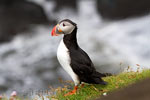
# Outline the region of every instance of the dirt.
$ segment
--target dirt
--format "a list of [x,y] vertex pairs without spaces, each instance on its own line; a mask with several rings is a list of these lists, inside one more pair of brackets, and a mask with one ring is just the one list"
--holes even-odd
[[131,85],[123,89],[118,90],[111,93],[106,96],[101,97],[101,98],[95,100],[150,100],[150,78],[149,78],[147,79],[146,79],[137,83]]

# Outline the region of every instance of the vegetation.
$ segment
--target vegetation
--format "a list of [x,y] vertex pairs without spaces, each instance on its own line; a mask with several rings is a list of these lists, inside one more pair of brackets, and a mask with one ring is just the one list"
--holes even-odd
[[127,86],[143,79],[147,77],[150,77],[150,70],[146,70],[142,72],[127,72],[119,74],[120,75],[106,77],[104,78],[103,79],[108,82],[108,85],[105,86],[101,85],[90,85],[86,84],[83,88],[79,88],[78,92],[74,95],[69,96],[65,97],[64,98],[64,94],[70,91],[70,89],[64,88],[57,89],[56,96],[50,97],[57,100],[89,100],[93,99],[92,100],[100,96],[105,96],[109,93],[117,89],[123,88]]
[[[35,100],[92,100],[100,96],[108,96],[106,95],[113,91],[122,88],[124,88],[129,85],[139,81],[145,78],[150,77],[150,70],[144,70],[146,71],[138,72],[125,72],[118,75],[106,77],[104,78],[103,79],[108,82],[108,85],[105,86],[101,85],[95,85],[85,84],[83,88],[80,86],[76,94],[74,95],[66,96],[66,97],[63,95],[72,90],[73,84],[71,81],[67,81],[65,82],[61,80],[60,81],[64,86],[63,88],[59,87],[55,89],[53,88],[50,89],[53,94],[46,96],[45,97],[41,95],[37,98],[32,99]],[[11,99],[4,98],[0,98],[0,100],[28,100],[26,99],[20,99],[16,96],[12,97],[11,98]],[[71,84],[71,86],[69,85],[67,84]]]

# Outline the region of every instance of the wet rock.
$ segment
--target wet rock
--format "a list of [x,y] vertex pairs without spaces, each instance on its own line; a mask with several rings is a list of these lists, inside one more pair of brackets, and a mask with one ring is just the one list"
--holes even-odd
[[150,12],[150,1],[148,0],[137,0],[139,1],[135,0],[97,0],[97,9],[100,14],[105,18],[116,19],[121,19],[129,17],[142,15]]
[[75,10],[77,10],[77,0],[70,0],[72,1],[68,0],[55,0],[56,4],[55,9],[56,11],[62,9],[64,7],[69,7]]
[[150,92],[150,84],[149,86],[150,82],[150,78],[147,79],[141,82],[137,83],[133,85],[128,86],[127,88],[118,90],[119,91],[114,92],[107,96],[103,97],[99,98],[101,99],[95,99],[98,100],[149,100],[150,96],[149,94]]
[[38,5],[34,3],[24,0],[1,0],[0,3],[0,23],[0,43],[11,40],[13,36],[20,33],[28,30],[30,25],[35,24],[44,24],[50,22],[47,18],[45,14],[43,8]]

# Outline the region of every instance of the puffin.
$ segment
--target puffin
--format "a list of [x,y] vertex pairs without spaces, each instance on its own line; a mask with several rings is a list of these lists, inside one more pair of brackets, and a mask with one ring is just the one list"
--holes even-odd
[[64,35],[63,38],[60,43],[58,47],[57,53],[57,57],[60,64],[64,69],[71,77],[75,85],[73,90],[63,96],[65,96],[72,95],[76,93],[77,90],[79,85],[83,86],[85,84],[83,83],[94,84],[99,84],[106,85],[107,83],[102,78],[102,77],[106,77],[106,74],[98,72],[95,68],[94,65],[91,60],[87,53],[82,49],[80,47],[78,44],[77,39],[77,24],[72,21],[68,19],[65,19],[61,21],[52,29],[51,35],[54,36],[58,36],[63,34]]

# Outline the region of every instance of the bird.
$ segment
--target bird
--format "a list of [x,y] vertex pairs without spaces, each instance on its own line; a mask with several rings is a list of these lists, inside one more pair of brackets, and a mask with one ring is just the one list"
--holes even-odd
[[80,47],[78,44],[77,39],[77,28],[78,30],[77,24],[69,19],[65,19],[61,21],[52,29],[51,34],[53,36],[58,36],[63,34],[64,35],[63,38],[60,43],[58,47],[57,53],[57,57],[60,64],[64,69],[71,77],[75,85],[73,90],[63,96],[65,96],[72,95],[76,93],[78,88],[80,84],[83,85],[85,85],[80,83],[96,84],[100,84],[104,85],[108,84],[102,78],[102,77],[106,77],[106,74],[101,73],[97,71],[96,70],[92,61],[86,52],[82,49]]

